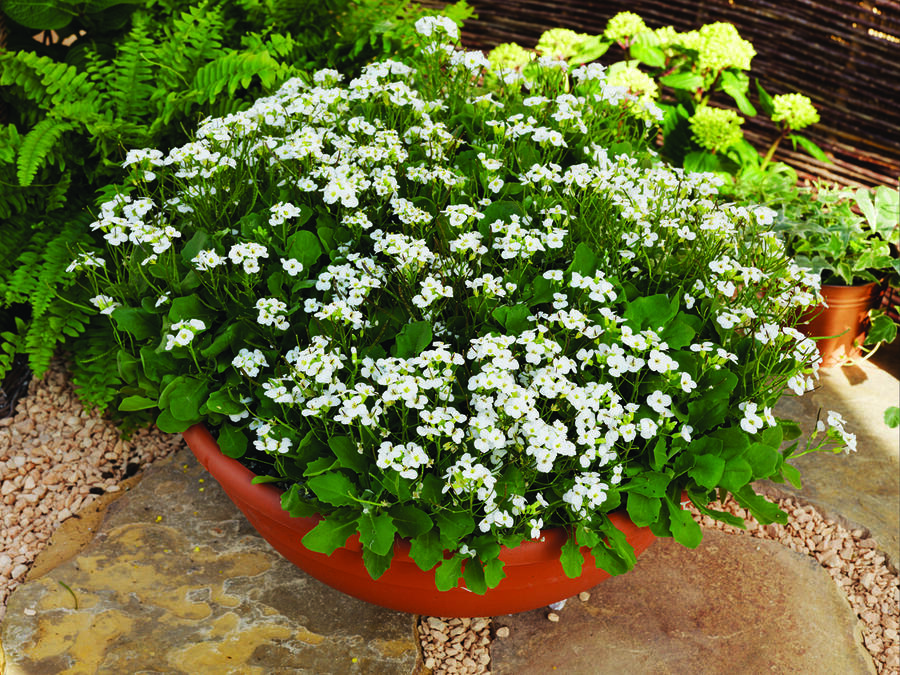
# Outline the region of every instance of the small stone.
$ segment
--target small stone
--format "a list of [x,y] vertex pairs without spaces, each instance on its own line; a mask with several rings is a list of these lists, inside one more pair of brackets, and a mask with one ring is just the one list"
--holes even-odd
[[499,638],[507,638],[510,633],[508,626],[500,626],[496,631],[496,636]]
[[428,617],[427,620],[428,625],[433,629],[440,630],[442,631],[447,629],[447,624],[438,617]]
[[558,614],[554,612],[550,612],[547,616],[547,619],[552,622],[556,623],[560,621],[560,618]]
[[591,595],[588,591],[583,591],[579,593],[579,600],[583,602],[587,602],[590,599]]

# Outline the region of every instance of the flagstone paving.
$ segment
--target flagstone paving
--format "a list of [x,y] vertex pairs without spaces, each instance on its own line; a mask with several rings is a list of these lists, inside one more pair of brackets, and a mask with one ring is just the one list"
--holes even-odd
[[[425,673],[418,651],[414,616],[374,607],[331,590],[288,564],[262,540],[186,450],[151,467],[137,484],[108,507],[105,517],[79,551],[70,518],[33,570],[40,573],[13,592],[0,633],[0,672],[9,675],[105,673]],[[707,531],[701,547],[691,552],[665,539],[655,542],[630,573],[598,585],[587,602],[570,599],[557,624],[547,620],[545,610],[494,618],[494,627],[509,627],[509,636],[493,640],[491,669],[495,673],[713,673],[806,672],[851,674],[874,672],[873,662],[860,643],[858,620],[826,572],[811,559],[772,542]],[[883,409],[900,398],[896,376],[867,363],[848,369],[833,369],[823,376],[823,388],[805,400],[789,402],[814,420],[817,405],[841,410],[860,439],[857,455],[811,456],[799,460],[806,479],[801,494],[835,516],[868,528],[896,565],[900,492],[897,433],[881,423]]]

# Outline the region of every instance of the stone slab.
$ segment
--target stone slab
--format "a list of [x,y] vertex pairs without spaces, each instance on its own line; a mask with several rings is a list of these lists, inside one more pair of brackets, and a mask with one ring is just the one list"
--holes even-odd
[[290,564],[261,539],[186,449],[170,459],[155,463],[126,497],[111,504],[97,534],[85,549],[40,577],[27,581],[12,594],[0,633],[7,675],[71,675],[93,673],[238,674],[242,675],[350,673],[373,674],[413,673],[418,659],[414,617],[358,601],[321,584]]
[[872,660],[862,645],[860,629],[856,616],[827,573],[816,562],[777,543],[707,530],[698,549],[691,551],[669,539],[658,539],[639,559],[631,573],[608,580],[593,589],[589,601],[570,599],[559,613],[559,623],[547,621],[547,609],[495,618],[495,627],[508,626],[509,637],[495,639],[491,648],[493,675],[544,675],[555,672],[577,675],[665,674],[698,673],[709,675],[772,673],[815,673],[819,675],[850,675],[876,673]]
[[867,528],[894,565],[900,564],[900,431],[885,426],[882,415],[887,407],[900,404],[900,386],[897,369],[900,364],[900,339],[894,344],[882,348],[872,362],[863,361],[847,366],[821,369],[818,389],[801,397],[784,397],[776,409],[777,415],[798,420],[807,433],[813,429],[820,409],[823,419],[828,410],[835,410],[845,417],[847,429],[857,435],[858,451],[851,454],[812,453],[790,461],[801,471],[803,486],[799,491],[788,485],[777,485],[779,491],[795,494],[818,506],[830,517],[847,519],[850,523]]

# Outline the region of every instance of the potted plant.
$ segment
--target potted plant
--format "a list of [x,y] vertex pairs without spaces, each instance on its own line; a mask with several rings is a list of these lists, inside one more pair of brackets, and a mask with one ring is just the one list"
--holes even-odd
[[799,188],[783,192],[772,204],[777,211],[774,229],[783,237],[788,251],[799,265],[821,277],[823,302],[806,314],[801,329],[809,335],[815,337],[825,366],[832,366],[860,356],[863,351],[872,351],[883,342],[891,342],[897,335],[897,325],[880,307],[881,291],[888,286],[897,288],[900,277],[900,260],[889,244],[897,240],[900,214],[900,197],[897,190],[882,186],[871,190],[864,188],[852,189],[820,184],[809,188]]
[[[424,44],[411,63],[377,62],[348,80],[332,69],[294,80],[241,113],[204,121],[192,143],[169,151],[135,150],[128,155],[129,182],[110,190],[92,227],[105,238],[106,248],[81,250],[69,268],[91,286],[95,309],[107,315],[122,347],[116,364],[127,383],[119,410],[153,415],[161,429],[185,433],[198,456],[227,459],[239,484],[228,490],[269,540],[314,553],[309,571],[355,594],[407,611],[447,615],[514,612],[570,596],[580,584],[595,584],[594,566],[613,574],[629,571],[650,533],[696,547],[702,534],[681,499],[722,520],[737,521],[708,507],[718,493],[731,493],[763,523],[787,517],[749,487],[754,479],[799,481],[789,457],[855,443],[834,413],[813,439],[800,443],[794,423],[774,418],[771,409],[786,387],[799,394],[812,386],[817,360],[813,343],[792,327],[800,310],[817,301],[816,280],[787,259],[763,209],[718,203],[716,177],[667,167],[648,146],[655,133],[642,100],[606,83],[600,66],[570,70],[549,59],[527,73],[501,69],[490,74],[483,55],[456,49],[456,24],[436,16],[416,23]],[[555,574],[524,570],[525,588],[491,605],[518,576],[516,560],[550,551]],[[306,533],[281,537],[260,517],[275,501]],[[365,583],[329,569],[350,554],[371,578]],[[397,567],[409,568],[430,586],[396,584]],[[200,423],[217,434],[217,448],[210,448]]]

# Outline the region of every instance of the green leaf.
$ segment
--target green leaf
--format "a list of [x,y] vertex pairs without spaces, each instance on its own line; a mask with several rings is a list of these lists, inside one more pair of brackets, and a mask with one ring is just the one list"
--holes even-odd
[[710,454],[703,454],[695,456],[694,467],[688,471],[688,475],[704,488],[711,489],[717,486],[723,475],[726,463],[724,459],[716,455]]
[[699,525],[694,519],[691,513],[683,509],[677,504],[667,497],[666,502],[669,513],[670,521],[670,530],[675,541],[691,549],[696,548],[702,540],[702,531]]
[[143,309],[123,307],[118,307],[113,311],[112,316],[118,328],[130,334],[140,341],[160,334],[161,328],[159,320],[157,316]]
[[626,503],[627,512],[634,524],[640,527],[644,527],[649,525],[657,520],[661,509],[661,499],[658,497],[651,497],[645,496],[639,493],[632,493],[627,496]]
[[239,414],[245,411],[246,406],[232,398],[232,393],[230,389],[221,389],[210,394],[206,402],[207,409],[216,413],[228,415],[234,415]]
[[208,397],[207,380],[192,376],[178,376],[169,383],[160,394],[159,406],[169,410],[174,418],[184,421],[197,420],[200,416],[199,410]]
[[330,555],[337,549],[344,546],[348,538],[356,532],[356,520],[346,520],[332,516],[328,516],[304,536],[301,541],[305,547],[312,551]]
[[156,407],[157,405],[157,401],[141,396],[133,395],[124,398],[119,405],[118,410],[127,412],[143,410]]
[[694,505],[700,513],[714,519],[734,527],[746,530],[746,526],[742,518],[740,518],[730,513],[710,509],[706,506],[693,499],[692,500]]
[[293,517],[312,517],[318,513],[318,509],[316,505],[304,499],[300,495],[300,487],[295,483],[281,494],[281,507]]
[[195,423],[199,421],[199,419],[191,421],[183,421],[175,418],[168,409],[161,411],[156,420],[156,426],[162,431],[166,433],[182,433]]
[[431,530],[434,525],[432,520],[426,512],[413,505],[398,505],[392,507],[389,512],[401,537],[411,539],[419,536]]
[[783,511],[775,504],[754,492],[751,486],[746,485],[738,491],[733,492],[736,501],[743,507],[748,509],[760,524],[767,524],[775,522],[782,524],[786,524],[788,519],[787,514]]
[[692,92],[697,89],[703,87],[704,83],[704,79],[702,75],[694,72],[676,72],[659,78],[659,82],[664,85],[676,89],[680,89]]
[[227,325],[224,330],[217,335],[209,346],[201,350],[200,353],[204,358],[214,359],[230,346],[235,346],[242,343],[245,330],[244,326],[237,322],[232,322]]
[[475,529],[475,522],[472,516],[469,512],[461,511],[451,511],[446,509],[438,512],[433,519],[440,531],[442,539],[448,547],[452,546],[461,540]]
[[720,486],[733,493],[736,493],[747,485],[752,479],[752,470],[750,465],[746,460],[741,457],[733,457],[727,461],[720,484]]
[[722,71],[720,86],[722,90],[732,97],[740,111],[747,116],[754,116],[758,113],[746,95],[749,87],[749,77],[744,73],[736,73],[729,70]]
[[306,230],[299,230],[292,235],[288,241],[288,249],[287,253],[288,257],[296,259],[303,265],[304,271],[311,270],[321,256],[323,252],[319,239],[314,233]]
[[339,461],[339,465],[343,468],[349,469],[354,472],[360,474],[368,473],[369,464],[365,456],[359,452],[357,446],[349,437],[343,436],[334,436],[328,439],[328,444],[330,448]]
[[743,456],[747,461],[751,468],[754,480],[768,478],[774,474],[782,458],[776,449],[765,444],[757,442],[750,445]]
[[693,151],[686,154],[683,160],[683,167],[686,171],[693,172],[718,172],[723,171],[721,156],[713,154],[707,151]]
[[398,333],[396,337],[396,356],[399,358],[408,358],[416,356],[420,353],[431,343],[433,336],[431,323],[428,321],[417,321],[405,325]]
[[639,329],[649,328],[656,329],[667,326],[677,313],[678,309],[678,303],[677,299],[670,300],[668,296],[663,294],[659,294],[651,296],[642,296],[634,299],[628,306],[623,317],[635,323]]
[[284,478],[280,476],[262,475],[255,475],[251,480],[251,484],[259,484],[276,483],[284,480]]
[[621,489],[630,493],[636,493],[648,497],[662,497],[666,492],[666,490],[671,480],[671,476],[665,473],[653,472],[643,472],[634,477],[627,483],[623,485]]
[[0,5],[0,10],[13,21],[27,28],[34,30],[58,30],[65,27],[75,16],[74,8],[68,8],[57,0],[1,0]]
[[528,306],[521,304],[513,306],[500,306],[494,309],[492,313],[493,318],[499,322],[511,334],[518,335],[527,330],[532,326],[532,322],[528,318],[532,313]]
[[890,428],[897,428],[900,424],[900,407],[896,406],[891,406],[886,409],[884,413],[884,423]]
[[560,561],[566,576],[573,579],[581,576],[582,570],[585,560],[575,537],[570,535],[566,540],[561,549]]
[[870,312],[870,325],[865,342],[866,345],[875,345],[881,342],[890,343],[896,339],[898,330],[897,325],[883,310],[874,310]]
[[819,146],[812,141],[802,136],[795,134],[791,134],[787,136],[793,142],[794,146],[799,145],[809,154],[814,158],[820,161],[828,163],[833,163],[830,159]]
[[[659,46],[648,44],[643,44],[639,42],[635,42],[630,47],[630,53],[631,57],[639,61],[652,68],[662,68],[665,64],[665,55],[663,51]],[[649,31],[643,34],[653,34]]]
[[760,105],[765,115],[770,117],[774,112],[774,105],[772,97],[765,90],[762,86],[759,80],[756,81],[756,86],[759,97]]
[[376,515],[369,513],[363,513],[357,521],[361,544],[379,555],[385,555],[392,550],[397,531],[392,518],[388,513],[383,512]]
[[583,242],[578,244],[574,253],[572,261],[567,269],[569,273],[577,272],[583,276],[593,276],[597,268],[597,258],[590,246]]
[[386,554],[379,554],[367,548],[364,548],[362,554],[364,564],[368,572],[372,579],[377,579],[385,573],[390,567],[394,553],[392,547]]
[[479,559],[467,559],[463,568],[463,577],[465,586],[468,590],[480,595],[484,595],[487,591],[487,584],[485,578],[484,570]]
[[679,312],[677,316],[673,319],[661,334],[660,338],[668,344],[671,349],[679,349],[690,344],[696,333],[695,329],[688,322],[683,319],[686,315]]
[[499,584],[506,576],[504,569],[505,563],[498,558],[494,558],[485,562],[484,569],[483,567],[485,582],[489,588],[496,588]]
[[168,314],[168,318],[171,323],[175,323],[180,321],[194,319],[204,319],[209,317],[212,313],[210,309],[204,305],[197,295],[190,295],[174,298],[172,299],[170,308]]
[[241,457],[245,454],[248,444],[248,440],[245,434],[237,428],[229,425],[224,425],[219,431],[217,442],[222,453],[227,456],[236,459]]
[[337,506],[351,505],[356,503],[352,496],[356,493],[355,486],[345,474],[335,471],[331,471],[314,476],[307,481],[307,485],[321,501]]
[[439,591],[447,591],[456,587],[462,572],[462,567],[463,559],[458,554],[449,559],[443,560],[435,573],[435,580],[436,586]]
[[426,571],[430,570],[443,559],[443,549],[439,532],[433,528],[416,536],[410,540],[410,556],[421,570]]
[[302,474],[306,477],[311,477],[320,475],[330,470],[338,465],[338,460],[328,456],[323,456],[310,462]]
[[780,468],[782,477],[788,481],[793,486],[798,489],[802,488],[801,474],[795,467],[787,462],[783,462]]

